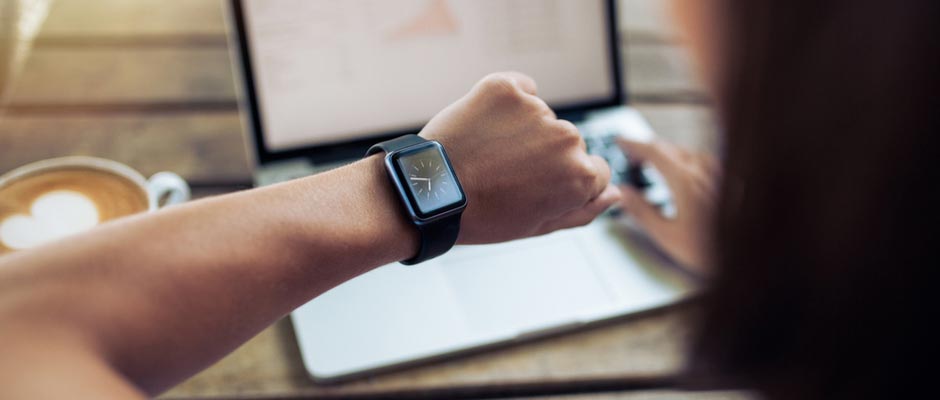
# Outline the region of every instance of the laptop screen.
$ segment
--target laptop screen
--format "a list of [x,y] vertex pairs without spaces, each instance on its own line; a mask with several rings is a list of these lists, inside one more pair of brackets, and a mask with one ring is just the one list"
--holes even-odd
[[539,84],[539,95],[558,111],[596,104],[615,104],[621,98],[613,33],[612,2],[605,0],[244,0],[234,3],[245,67],[248,71],[252,109],[263,152],[278,152],[333,144],[419,129],[437,112],[466,93],[483,76],[493,71],[516,70],[531,75]]

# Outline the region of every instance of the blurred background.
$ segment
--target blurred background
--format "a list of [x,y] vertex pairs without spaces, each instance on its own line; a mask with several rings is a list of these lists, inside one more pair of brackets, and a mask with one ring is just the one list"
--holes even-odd
[[[252,186],[231,70],[223,0],[0,0],[0,173],[37,160],[68,155],[90,155],[121,161],[147,175],[166,169],[187,178],[198,197],[234,191]],[[527,344],[327,387],[314,385],[305,375],[288,320],[276,324],[214,366],[163,396],[179,397],[252,395],[337,396],[389,393],[399,391],[419,393],[430,388],[456,388],[495,384],[577,384],[654,376],[668,376],[680,367],[688,329],[684,321],[695,306],[682,305],[595,328]],[[712,150],[716,141],[708,99],[695,79],[666,11],[664,0],[619,0],[619,8],[628,95],[661,136],[697,149]],[[646,393],[582,395],[574,399],[745,398],[741,393],[689,393],[655,391]]]

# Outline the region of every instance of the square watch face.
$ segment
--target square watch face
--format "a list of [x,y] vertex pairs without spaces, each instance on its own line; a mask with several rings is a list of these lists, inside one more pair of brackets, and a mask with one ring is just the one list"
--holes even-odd
[[398,165],[401,175],[402,185],[406,187],[409,192],[414,207],[421,217],[428,217],[461,204],[464,200],[464,194],[451,168],[439,146],[433,142],[397,154],[395,161]]

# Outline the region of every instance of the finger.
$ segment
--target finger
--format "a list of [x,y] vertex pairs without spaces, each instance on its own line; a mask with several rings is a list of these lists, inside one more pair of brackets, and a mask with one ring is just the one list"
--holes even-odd
[[585,205],[581,210],[594,215],[595,217],[609,208],[622,200],[622,193],[619,188],[609,183],[604,190],[600,194]]
[[516,71],[499,72],[498,74],[512,81],[514,86],[518,88],[527,95],[527,99],[536,105],[536,108],[543,111],[543,112],[549,119],[553,120],[557,119],[557,115],[543,99],[537,96],[537,85],[534,79],[527,75]]
[[591,222],[599,215],[615,204],[621,201],[621,191],[616,187],[612,185],[608,185],[603,192],[582,207],[574,210],[569,211],[554,219],[545,225],[542,233],[546,233],[561,229],[585,225]]
[[557,118],[553,110],[549,107],[545,101],[537,96],[537,83],[530,77],[522,73],[514,71],[492,73],[481,79],[464,98],[472,98],[482,93],[488,93],[492,94],[494,90],[498,93],[512,93],[514,101],[521,99],[534,109],[553,120]]
[[639,192],[629,187],[620,187],[622,199],[621,203],[625,212],[636,220],[654,239],[664,237],[667,228],[671,221],[665,218],[657,207],[647,201],[642,196]]
[[575,124],[567,120],[554,118],[554,113],[552,113],[552,118],[548,123],[553,126],[566,133],[570,133],[578,135],[580,139],[579,144],[579,148],[586,153],[587,151],[587,146],[583,136]]
[[683,160],[682,152],[676,147],[666,142],[659,141],[647,142],[640,142],[618,137],[616,142],[626,154],[632,163],[649,163],[661,173],[668,183],[674,182],[682,174]]
[[541,98],[534,95],[530,95],[526,97],[536,105],[535,108],[539,110],[548,120],[553,121],[559,121],[556,114],[546,102]]
[[520,90],[524,93],[533,96],[537,95],[537,85],[534,79],[523,73],[515,71],[506,71],[504,72],[500,72],[492,73],[482,78],[478,83],[478,85],[489,83],[497,83],[509,85]]
[[526,93],[532,95],[537,95],[537,85],[534,79],[527,75],[523,73],[515,71],[506,71],[495,73],[498,75],[504,76],[510,79],[521,89]]
[[658,140],[647,142],[643,142],[629,139],[622,137],[616,137],[617,144],[629,157],[631,162],[658,164],[667,165],[676,163],[681,159],[681,155],[680,151],[670,144],[666,142]]
[[596,174],[595,177],[595,186],[591,197],[592,199],[599,196],[603,192],[604,192],[609,185],[611,178],[611,171],[609,166],[605,159],[596,155],[589,155],[589,157],[594,166]]

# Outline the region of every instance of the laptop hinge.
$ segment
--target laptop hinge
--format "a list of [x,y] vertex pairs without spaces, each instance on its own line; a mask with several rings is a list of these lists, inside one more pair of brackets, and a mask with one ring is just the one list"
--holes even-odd
[[264,186],[311,175],[318,172],[312,163],[306,158],[297,158],[288,160],[269,162],[259,166],[256,170],[254,175],[256,186]]

